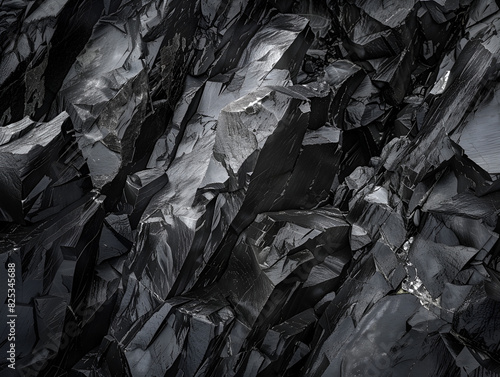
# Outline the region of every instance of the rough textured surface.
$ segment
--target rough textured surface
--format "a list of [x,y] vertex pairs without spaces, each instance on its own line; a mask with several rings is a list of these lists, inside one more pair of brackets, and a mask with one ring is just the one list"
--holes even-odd
[[500,4],[492,0],[294,0],[190,0],[184,1],[60,0],[0,1],[0,319],[8,319],[7,268],[15,263],[16,321],[15,367],[5,356],[9,353],[8,325],[0,330],[0,376],[92,377],[299,376],[475,377],[500,375],[500,112]]

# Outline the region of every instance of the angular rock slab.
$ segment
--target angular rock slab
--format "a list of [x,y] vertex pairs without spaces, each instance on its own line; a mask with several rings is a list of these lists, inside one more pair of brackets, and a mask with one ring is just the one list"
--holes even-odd
[[71,122],[67,113],[63,112],[51,121],[46,123],[34,122],[27,118],[1,129],[0,134],[3,142],[0,148],[0,220],[20,223],[40,221],[56,213],[82,197],[90,188],[85,176],[86,166],[81,154],[72,144],[71,129]]

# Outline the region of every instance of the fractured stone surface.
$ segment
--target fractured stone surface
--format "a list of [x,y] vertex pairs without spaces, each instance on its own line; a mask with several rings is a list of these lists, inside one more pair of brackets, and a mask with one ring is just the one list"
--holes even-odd
[[[500,178],[499,78],[500,44],[500,6],[493,0],[368,0],[314,1],[249,0],[127,1],[42,0],[1,2],[0,13],[0,274],[6,282],[8,264],[16,265],[16,370],[10,368],[5,358],[0,361],[1,376],[127,377],[192,376],[342,376],[497,376],[500,372],[500,261],[499,246]],[[0,288],[0,317],[8,315],[7,289]],[[5,355],[10,347],[6,325],[0,336],[0,351]]]

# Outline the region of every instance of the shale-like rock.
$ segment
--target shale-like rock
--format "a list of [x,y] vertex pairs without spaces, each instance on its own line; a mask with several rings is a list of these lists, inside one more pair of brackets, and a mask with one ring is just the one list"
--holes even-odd
[[494,0],[293,0],[191,0],[181,1],[24,0],[0,3],[0,318],[15,318],[15,341],[9,325],[0,330],[1,375],[56,377],[206,377],[498,376],[500,372],[500,221],[500,139],[499,118],[500,5]]

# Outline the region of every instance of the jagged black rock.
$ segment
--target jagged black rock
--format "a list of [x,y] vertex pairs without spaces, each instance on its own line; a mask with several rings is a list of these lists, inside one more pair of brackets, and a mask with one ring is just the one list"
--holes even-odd
[[[500,114],[499,110],[500,2],[491,0],[254,0],[125,1],[121,0],[22,0],[0,2],[0,287],[6,287],[7,265],[16,264],[16,370],[9,369],[6,357],[0,360],[1,376],[129,377],[309,376],[470,377],[500,376]],[[0,288],[0,318],[7,316],[7,289]],[[8,354],[7,329],[0,336],[0,355]]]

